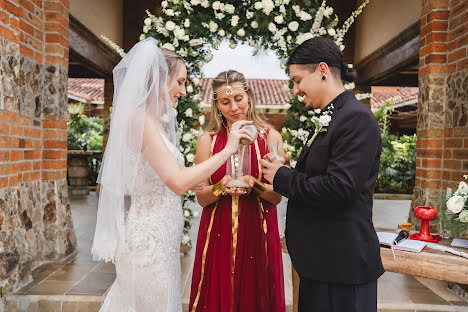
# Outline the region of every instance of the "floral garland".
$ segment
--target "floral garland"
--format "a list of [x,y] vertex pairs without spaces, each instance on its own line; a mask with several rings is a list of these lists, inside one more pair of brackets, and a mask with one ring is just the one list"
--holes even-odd
[[[462,180],[459,184],[458,188],[453,194],[447,193],[446,208],[445,212],[446,216],[445,224],[448,229],[454,232],[453,234],[459,235],[468,229],[468,184]],[[464,175],[465,180],[468,179],[468,175]]]
[[[202,66],[214,57],[210,52],[212,48],[216,49],[223,40],[230,40],[230,48],[235,48],[238,42],[247,42],[254,48],[256,53],[261,49],[273,49],[280,59],[286,59],[298,45],[311,38],[319,36],[327,36],[334,40],[342,51],[346,47],[342,44],[344,36],[356,18],[370,0],[365,0],[340,27],[337,27],[339,20],[331,7],[327,6],[325,0],[319,6],[307,0],[277,0],[245,1],[229,0],[225,1],[193,0],[188,1],[176,0],[161,1],[162,15],[157,17],[148,11],[140,38],[141,41],[148,37],[153,37],[160,42],[161,47],[176,51],[186,60],[188,73],[187,90],[188,96],[181,98],[177,107],[179,128],[182,135],[180,149],[184,155],[187,167],[193,165],[197,139],[201,133],[200,128],[205,122],[201,99],[202,90],[200,84]],[[308,137],[313,121],[303,129],[303,125],[287,125],[290,139],[285,146],[292,159],[297,159],[296,154],[291,152],[297,151],[299,138]],[[183,197],[184,214],[186,218],[183,241],[190,245],[190,238],[187,238],[193,213],[188,207],[188,203],[194,200],[194,194],[190,192]],[[296,113],[300,111],[298,98],[293,96],[288,106],[292,109],[289,119],[299,119]],[[301,116],[307,116],[305,112],[301,112]],[[288,138],[283,128],[284,137]],[[286,70],[284,62],[281,67]]]

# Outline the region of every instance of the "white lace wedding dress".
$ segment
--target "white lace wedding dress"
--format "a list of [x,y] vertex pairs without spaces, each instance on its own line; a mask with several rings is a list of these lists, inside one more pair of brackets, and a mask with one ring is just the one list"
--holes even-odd
[[[132,195],[130,208],[126,220],[125,228],[127,240],[126,245],[126,250],[118,250],[115,262],[117,277],[102,306],[100,312],[181,312],[181,287],[180,244],[184,221],[180,197],[171,191],[161,180],[147,161],[143,158],[139,166],[135,188],[136,192]],[[180,166],[184,166],[184,160],[182,155],[174,145],[164,138],[164,140]]]

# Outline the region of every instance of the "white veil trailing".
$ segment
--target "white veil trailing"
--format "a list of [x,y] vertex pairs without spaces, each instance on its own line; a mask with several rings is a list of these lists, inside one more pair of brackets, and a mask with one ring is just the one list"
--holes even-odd
[[114,261],[118,247],[124,247],[125,237],[125,196],[133,194],[139,164],[143,156],[142,149],[143,133],[145,121],[149,117],[157,123],[161,134],[172,144],[177,145],[177,124],[172,102],[168,94],[170,79],[166,62],[164,56],[155,39],[149,38],[136,44],[113,70],[114,90],[114,95],[111,118],[110,133],[98,180],[101,186],[99,199],[97,220],[92,252],[95,260]]

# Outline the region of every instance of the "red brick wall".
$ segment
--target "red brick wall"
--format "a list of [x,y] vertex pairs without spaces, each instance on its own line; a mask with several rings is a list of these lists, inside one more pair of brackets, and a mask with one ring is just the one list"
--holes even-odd
[[434,199],[441,191],[449,187],[456,188],[458,183],[468,171],[468,59],[467,55],[468,45],[468,0],[423,0],[422,5],[419,80],[419,97],[418,106],[416,182],[412,206],[434,204]]
[[[15,111],[0,109],[0,188],[11,186],[17,186],[23,182],[42,180],[66,179],[66,153],[67,147],[66,120],[41,120],[41,116],[32,118]],[[68,69],[69,44],[68,39],[69,34],[68,13],[68,0],[1,0],[0,5],[0,36],[12,43],[19,43],[19,53],[18,58],[27,57],[39,64],[50,65],[58,65]],[[18,85],[18,89],[22,86],[23,80],[20,74]],[[23,99],[19,96],[19,104]]]
[[70,254],[77,248],[69,204],[66,179],[67,171],[67,85],[69,48],[68,43],[68,0],[0,0],[0,70],[2,74],[0,86],[0,227],[2,234],[0,238],[0,287],[2,291],[0,298],[0,311],[4,311],[4,299],[8,293],[13,292],[29,281],[31,270],[45,261],[54,261]]

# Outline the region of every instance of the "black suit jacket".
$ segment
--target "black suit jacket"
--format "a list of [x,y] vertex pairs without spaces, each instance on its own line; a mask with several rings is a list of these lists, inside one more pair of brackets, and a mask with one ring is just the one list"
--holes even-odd
[[346,284],[360,284],[376,280],[384,271],[380,256],[380,249],[378,239],[372,221],[373,192],[378,173],[381,150],[381,138],[378,124],[370,109],[356,99],[352,91],[345,91],[334,100],[334,109],[327,131],[318,134],[310,147],[304,146],[295,169],[282,167],[277,171],[273,182],[274,190],[289,199],[287,212],[286,233],[286,242],[292,262],[300,277],[324,282]]

